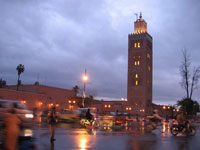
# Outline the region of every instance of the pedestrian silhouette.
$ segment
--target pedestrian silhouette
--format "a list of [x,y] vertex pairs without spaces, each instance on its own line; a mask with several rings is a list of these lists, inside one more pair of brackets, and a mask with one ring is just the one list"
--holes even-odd
[[53,142],[57,139],[54,138],[55,134],[55,130],[56,118],[56,108],[54,107],[52,107],[49,119],[49,122],[51,130],[51,134],[50,141]]
[[13,107],[5,117],[4,119],[5,131],[5,145],[4,143],[5,150],[17,150],[18,148],[18,143],[17,145],[19,133],[20,131],[20,127],[21,121],[16,114],[16,112],[14,108]]

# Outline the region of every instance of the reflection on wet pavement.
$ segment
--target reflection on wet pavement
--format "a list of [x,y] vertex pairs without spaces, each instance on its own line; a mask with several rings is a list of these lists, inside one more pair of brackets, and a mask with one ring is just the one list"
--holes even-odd
[[117,127],[115,128],[108,127],[104,127],[97,129],[89,129],[78,127],[75,125],[62,123],[57,125],[55,138],[57,138],[55,142],[51,144],[49,140],[50,134],[50,130],[49,132],[48,125],[39,127],[41,128],[25,129],[24,132],[25,135],[32,135],[36,137],[40,150],[105,150],[109,149],[120,150],[193,150],[200,149],[199,142],[200,137],[199,126],[196,127],[198,133],[193,137],[187,137],[181,134],[176,137],[172,136],[170,132],[170,124],[165,122],[164,122],[154,130],[150,132],[147,129],[145,122],[134,122],[131,127],[127,126],[121,129]]

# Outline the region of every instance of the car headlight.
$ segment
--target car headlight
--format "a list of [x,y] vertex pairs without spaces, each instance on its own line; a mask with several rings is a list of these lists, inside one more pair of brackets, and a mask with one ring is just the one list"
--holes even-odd
[[25,117],[28,118],[33,118],[33,114],[25,114]]

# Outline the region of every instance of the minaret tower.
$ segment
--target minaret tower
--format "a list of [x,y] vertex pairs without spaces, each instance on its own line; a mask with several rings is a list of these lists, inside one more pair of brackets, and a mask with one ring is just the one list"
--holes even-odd
[[152,39],[151,35],[147,33],[147,24],[143,18],[141,12],[139,17],[134,23],[134,33],[128,35],[128,84],[127,95],[128,105],[132,107],[132,113],[136,115],[144,116],[149,114],[151,112],[152,96],[152,72],[153,66],[152,61],[153,57],[152,44]]

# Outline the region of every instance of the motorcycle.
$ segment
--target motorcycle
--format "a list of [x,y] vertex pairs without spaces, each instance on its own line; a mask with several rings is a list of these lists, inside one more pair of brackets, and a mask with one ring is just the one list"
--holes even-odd
[[184,125],[174,124],[170,127],[170,131],[173,136],[175,136],[179,133],[183,133],[187,135],[188,136],[194,136],[196,133],[196,129],[192,126],[191,125],[189,122],[186,122]]
[[99,124],[97,120],[95,119],[93,119],[89,121],[88,119],[84,118],[83,117],[80,121],[80,124],[85,127],[88,128],[95,128],[99,127]]

